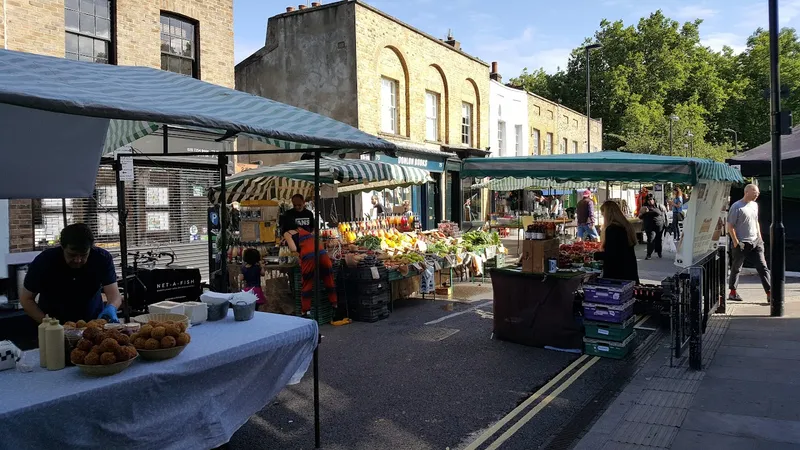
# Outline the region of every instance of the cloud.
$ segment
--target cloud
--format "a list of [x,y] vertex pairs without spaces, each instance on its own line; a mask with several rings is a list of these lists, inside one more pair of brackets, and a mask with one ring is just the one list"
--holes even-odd
[[[499,69],[506,79],[518,76],[524,67],[532,71],[541,68],[550,73],[555,72],[559,67],[565,69],[572,49],[564,47],[551,47],[547,37],[537,33],[535,28],[529,26],[516,35],[508,38],[500,38],[496,36],[492,39],[481,37],[474,39],[482,44],[478,44],[475,55],[487,61],[498,61]],[[481,36],[487,30],[481,30]]]
[[710,33],[701,39],[701,44],[704,46],[709,47],[716,51],[721,51],[724,46],[731,47],[735,53],[739,53],[745,50],[746,44],[747,36],[737,34],[729,32],[719,32],[717,33]]
[[[767,30],[769,24],[768,7],[768,2],[756,2],[741,8],[739,12],[741,18],[738,26],[749,28],[751,32],[760,27]],[[781,27],[791,26],[800,24],[800,0],[785,0],[779,3],[779,21]]]
[[717,11],[710,8],[697,5],[691,5],[682,7],[676,12],[676,16],[680,19],[687,20],[703,19],[707,19],[716,15]]

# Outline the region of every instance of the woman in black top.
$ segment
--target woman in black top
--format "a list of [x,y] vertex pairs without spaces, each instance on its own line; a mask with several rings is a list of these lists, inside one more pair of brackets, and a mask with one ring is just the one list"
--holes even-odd
[[647,194],[640,209],[639,217],[643,222],[643,229],[647,236],[647,254],[645,259],[649,260],[654,252],[661,258],[662,256],[662,240],[667,220],[666,209],[661,205],[656,202],[652,194]]
[[612,201],[606,201],[601,208],[604,219],[604,224],[601,237],[602,251],[595,254],[595,259],[603,260],[603,278],[633,281],[639,283],[637,260],[635,253],[635,247],[637,240],[635,232],[627,219],[622,212],[618,204]]

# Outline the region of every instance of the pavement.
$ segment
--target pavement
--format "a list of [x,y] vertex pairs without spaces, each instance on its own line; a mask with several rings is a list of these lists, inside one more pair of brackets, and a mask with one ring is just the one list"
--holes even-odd
[[708,449],[745,450],[800,449],[800,381],[796,376],[800,368],[800,280],[788,280],[786,287],[785,317],[772,318],[761,287],[756,277],[744,277],[739,290],[744,302],[728,302],[727,314],[712,315],[704,339],[703,371],[691,371],[686,360],[670,362],[668,342],[664,342],[578,443],[573,448],[577,450],[591,450],[674,449],[679,450]]
[[[737,398],[746,403],[749,389],[766,395],[774,381],[800,366],[800,336],[790,342],[797,346],[796,352],[785,349],[791,326],[777,327],[766,335],[759,332],[777,322],[747,322],[747,317],[732,314],[768,315],[768,307],[754,303],[759,287],[754,277],[744,277],[741,292],[746,301],[729,309],[729,316],[713,316],[706,338],[705,356],[708,370],[690,373],[684,360],[669,368],[669,345],[656,317],[641,317],[637,325],[638,348],[629,359],[615,360],[534,348],[491,339],[492,325],[491,282],[455,284],[455,301],[399,300],[388,319],[375,323],[354,323],[343,327],[322,326],[323,340],[319,351],[322,448],[335,450],[412,449],[483,450],[677,448],[716,437],[752,439],[756,437],[730,434],[731,429],[709,429],[715,419],[720,427],[728,422],[729,416],[743,411],[728,407]],[[314,449],[312,380],[309,372],[300,384],[285,388],[276,399],[236,432],[227,447],[231,449]],[[658,283],[676,270],[669,258],[643,261],[640,254],[639,272],[643,283]],[[754,417],[760,420],[790,420],[787,408],[773,395],[768,406],[755,411],[782,415]],[[787,313],[800,310],[800,285],[788,285],[787,295],[798,300],[787,306]],[[737,386],[747,374],[761,380],[762,387]],[[740,358],[766,350],[759,361]],[[729,360],[721,370],[715,366],[723,354]],[[729,329],[740,333],[738,340],[729,342]],[[800,394],[784,397],[800,406]],[[799,383],[787,378],[784,391]],[[717,394],[722,406],[709,406]],[[731,389],[742,387],[744,394],[733,395]],[[749,428],[736,424],[736,431],[742,433]],[[703,448],[735,448],[722,444]],[[763,368],[764,373],[750,373],[754,368]],[[800,436],[800,423],[792,429]]]

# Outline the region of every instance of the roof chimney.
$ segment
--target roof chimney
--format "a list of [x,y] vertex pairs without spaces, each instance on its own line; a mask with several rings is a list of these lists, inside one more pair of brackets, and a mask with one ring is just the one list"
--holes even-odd
[[451,45],[454,49],[459,50],[461,49],[459,40],[458,42],[453,38],[451,30],[448,30],[448,33],[447,38],[445,41],[446,44]]
[[288,6],[287,8],[286,6],[286,10],[287,14],[289,12],[292,12],[296,9],[292,6]]
[[494,80],[498,82],[502,82],[502,78],[500,74],[498,72],[498,64],[496,61],[491,63],[491,66],[490,79]]
[[311,5],[313,7],[318,7],[322,4],[319,2],[312,2]]
[[299,6],[298,4],[298,9],[301,10],[302,10],[306,9],[306,5],[304,4],[300,4]]

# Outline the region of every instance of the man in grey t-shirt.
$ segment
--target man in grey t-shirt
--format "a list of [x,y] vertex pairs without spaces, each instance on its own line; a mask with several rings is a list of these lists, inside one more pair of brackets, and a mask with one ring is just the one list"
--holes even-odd
[[745,260],[750,260],[757,270],[769,303],[770,291],[770,273],[764,255],[764,244],[758,219],[758,205],[756,201],[760,192],[757,186],[750,184],[744,188],[744,197],[733,204],[730,208],[727,221],[727,229],[732,243],[731,266],[729,285],[730,291],[729,300],[740,301],[742,300],[736,291],[739,279],[739,274]]

